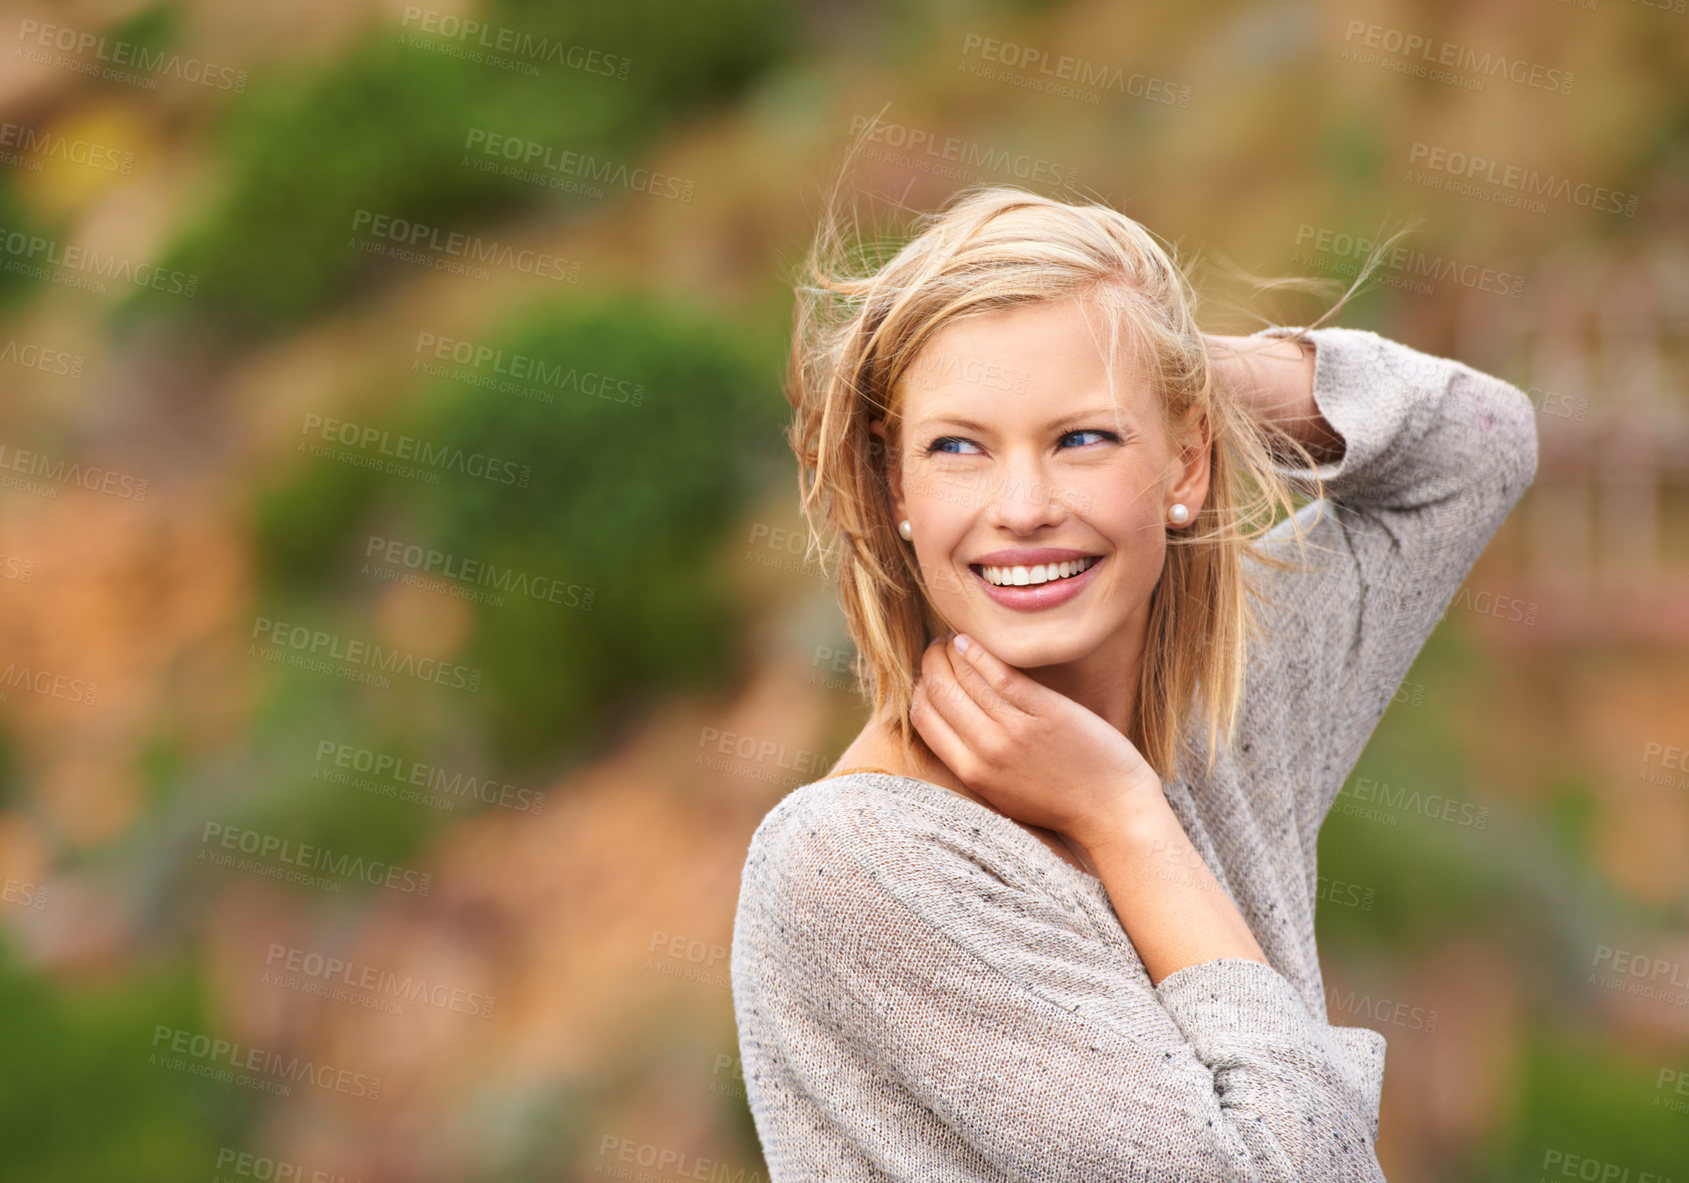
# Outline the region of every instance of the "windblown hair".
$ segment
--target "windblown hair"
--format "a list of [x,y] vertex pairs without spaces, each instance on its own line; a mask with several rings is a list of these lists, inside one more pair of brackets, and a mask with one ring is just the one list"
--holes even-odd
[[[1211,469],[1208,495],[1188,528],[1169,532],[1165,564],[1151,597],[1148,631],[1128,737],[1163,779],[1180,774],[1186,752],[1185,720],[1200,710],[1210,766],[1219,746],[1231,743],[1242,697],[1248,642],[1261,628],[1248,597],[1263,593],[1244,561],[1275,568],[1295,566],[1257,542],[1283,512],[1294,520],[1296,504],[1274,464],[1305,465],[1314,498],[1324,496],[1315,459],[1296,439],[1258,418],[1233,392],[1217,382],[1207,342],[1194,317],[1198,296],[1171,254],[1139,222],[1100,203],[1059,201],[1010,185],[963,188],[935,213],[917,216],[907,239],[888,261],[852,255],[843,238],[837,207],[843,175],[831,191],[799,282],[785,395],[795,411],[786,436],[799,461],[798,484],[812,555],[837,558],[837,594],[856,649],[856,684],[909,752],[918,739],[908,714],[925,646],[952,628],[935,609],[913,550],[896,531],[883,448],[898,456],[902,385],[932,335],[957,319],[1074,297],[1104,317],[1111,391],[1115,358],[1130,358],[1158,394],[1169,433],[1194,409],[1205,416]],[[1403,230],[1378,243],[1336,305],[1290,337],[1299,342],[1342,308]],[[1333,282],[1293,277],[1256,282],[1258,287],[1318,289]],[[883,446],[870,428],[883,423]],[[854,147],[870,138],[871,122]]]

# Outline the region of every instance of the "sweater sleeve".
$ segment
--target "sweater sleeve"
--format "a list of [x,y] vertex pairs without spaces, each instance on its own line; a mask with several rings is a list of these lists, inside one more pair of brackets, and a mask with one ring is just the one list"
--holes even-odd
[[[1262,620],[1277,637],[1251,655],[1251,680],[1258,679],[1256,733],[1278,736],[1281,762],[1299,788],[1295,808],[1305,834],[1317,831],[1420,649],[1458,591],[1475,560],[1534,477],[1538,449],[1533,407],[1519,388],[1454,360],[1438,358],[1364,330],[1333,327],[1312,330],[1315,403],[1346,445],[1339,460],[1319,466],[1326,497],[1303,506],[1294,516],[1307,528],[1305,557],[1293,540],[1290,521],[1279,522],[1263,540],[1268,551],[1312,569],[1270,572]],[[1306,468],[1285,464],[1277,471],[1300,492],[1313,495]],[[1254,335],[1283,336],[1298,330],[1275,326]]]
[[[747,1066],[775,1045],[806,1105],[827,1116],[825,1132],[795,1137],[784,1124],[791,1099],[771,1095],[761,1073],[747,1072],[750,1099],[772,1178],[1010,1178],[1045,1181],[1148,1180],[1378,1183],[1376,1068],[1307,1008],[1288,981],[1263,963],[1228,958],[1182,969],[1153,988],[1123,930],[1107,930],[1009,852],[957,836],[904,811],[888,819],[868,796],[839,792],[829,802],[787,799],[753,842],[735,933],[734,971]],[[934,1114],[950,1133],[948,1146],[911,1138],[901,1112]],[[822,1146],[853,1146],[862,1173],[837,1174],[839,1159],[814,1160]],[[1381,1056],[1382,1038],[1370,1033],[1369,1052]]]

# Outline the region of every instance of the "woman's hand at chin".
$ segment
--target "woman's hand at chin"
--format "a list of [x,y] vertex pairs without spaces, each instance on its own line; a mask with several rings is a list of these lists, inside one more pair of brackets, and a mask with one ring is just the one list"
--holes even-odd
[[1095,713],[1002,662],[972,639],[935,640],[925,652],[909,718],[931,751],[966,785],[1014,820],[1059,832],[1090,848],[1146,802],[1165,805],[1159,778],[1126,736]]

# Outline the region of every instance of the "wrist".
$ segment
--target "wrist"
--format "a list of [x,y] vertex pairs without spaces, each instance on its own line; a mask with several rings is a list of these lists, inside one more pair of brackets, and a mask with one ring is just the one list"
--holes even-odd
[[1087,817],[1073,826],[1066,836],[1082,847],[1087,857],[1094,863],[1111,851],[1143,849],[1165,834],[1165,824],[1170,820],[1175,827],[1180,825],[1166,799],[1161,781],[1152,775],[1125,791],[1107,808]]

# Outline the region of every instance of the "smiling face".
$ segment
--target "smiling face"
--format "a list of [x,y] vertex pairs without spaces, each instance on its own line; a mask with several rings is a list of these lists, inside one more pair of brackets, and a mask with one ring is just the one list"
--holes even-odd
[[950,323],[933,335],[899,383],[901,426],[896,454],[887,457],[895,520],[910,520],[913,549],[938,612],[1007,663],[1023,669],[1090,661],[1116,673],[1137,665],[1147,630],[1149,598],[1162,572],[1171,505],[1184,503],[1193,524],[1207,490],[1209,467],[1199,420],[1192,418],[1176,440],[1165,429],[1159,395],[1135,369],[1117,361],[1118,415],[1101,354],[1076,298],[1019,307]]

